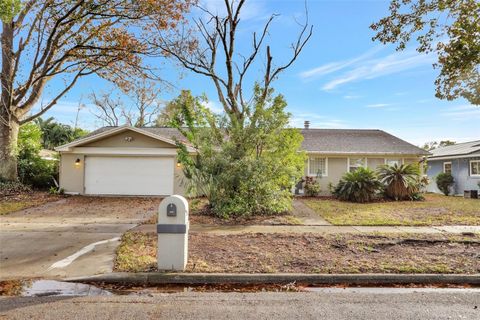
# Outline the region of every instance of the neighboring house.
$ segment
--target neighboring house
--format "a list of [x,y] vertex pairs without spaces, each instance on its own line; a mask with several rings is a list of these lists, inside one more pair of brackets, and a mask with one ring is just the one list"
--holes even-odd
[[[84,137],[55,149],[60,152],[60,185],[67,193],[103,195],[160,195],[183,194],[184,190],[182,186],[183,172],[176,159],[177,150],[174,139],[185,140],[177,130],[170,128],[136,128],[123,126],[101,128]],[[328,183],[337,183],[343,174],[361,166],[365,166],[375,169],[378,165],[398,163],[418,163],[428,152],[380,130],[308,129],[302,129],[304,140],[302,147],[309,157],[305,167],[305,175],[318,177],[323,193],[328,193]],[[195,154],[195,148],[189,148],[189,153]]]
[[[346,172],[352,171],[359,167],[367,167],[374,170],[381,165],[388,164],[390,165],[397,164],[420,163],[429,153],[424,150],[381,130],[345,129],[309,129],[306,123],[306,128],[301,131],[304,137],[302,147],[308,155],[308,160],[305,166],[305,176],[320,177],[317,180],[321,186],[322,194],[329,194],[329,184],[335,185]],[[304,190],[295,190],[300,194]]]
[[436,184],[435,179],[438,174],[444,172],[451,173],[455,179],[455,183],[452,192],[455,194],[462,194],[466,190],[477,190],[480,179],[480,140],[462,143],[431,150],[432,155],[428,157],[428,167],[427,172],[430,182],[427,191],[441,193]]

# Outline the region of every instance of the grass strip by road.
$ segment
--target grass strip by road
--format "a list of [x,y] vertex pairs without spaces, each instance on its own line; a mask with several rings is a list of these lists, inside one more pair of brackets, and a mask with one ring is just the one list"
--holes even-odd
[[456,225],[480,225],[480,200],[476,199],[465,199],[461,197],[447,196],[433,194],[425,194],[425,201],[397,201],[366,203],[358,203],[344,202],[333,199],[308,199],[302,200],[309,207],[329,222],[335,225],[346,225],[379,226],[389,225],[404,226],[433,226]]
[[[186,272],[199,273],[313,273],[341,274],[354,273],[422,273],[450,274],[455,273],[472,274],[480,272],[480,235],[462,236],[455,235],[385,234],[353,234],[331,235],[305,234],[255,234],[219,235],[192,233],[189,236],[189,259]],[[117,250],[114,272],[156,272],[156,247],[157,236],[153,233],[127,232]]]

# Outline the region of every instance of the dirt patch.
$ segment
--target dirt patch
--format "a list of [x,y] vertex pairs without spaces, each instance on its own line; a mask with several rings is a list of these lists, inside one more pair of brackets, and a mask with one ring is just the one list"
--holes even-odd
[[[378,234],[364,235],[345,234],[339,235],[293,234],[260,234],[214,235],[191,233],[189,237],[189,259],[186,272],[266,273],[282,272],[287,273],[455,273],[480,273],[480,235],[466,236],[422,235],[382,235]],[[115,271],[156,271],[156,234],[148,234],[129,232],[124,235],[118,251],[115,266]]]
[[51,202],[38,206],[15,212],[8,215],[8,220],[19,220],[23,222],[33,219],[40,221],[54,221],[58,223],[72,221],[89,223],[116,222],[122,223],[125,222],[142,221],[148,219],[156,213],[158,206],[162,199],[153,197],[99,197],[77,196],[70,196],[63,198],[57,198],[55,202]]
[[36,191],[32,191],[30,192],[20,193],[9,195],[2,196],[0,199],[0,215],[4,215],[13,213],[13,212],[28,208],[37,206],[64,198],[63,196],[56,195],[52,195],[46,192]]

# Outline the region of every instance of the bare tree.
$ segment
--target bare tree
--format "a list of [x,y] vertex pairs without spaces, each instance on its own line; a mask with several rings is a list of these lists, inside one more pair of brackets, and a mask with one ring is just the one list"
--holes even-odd
[[264,64],[265,68],[261,79],[257,79],[265,99],[273,81],[277,78],[278,75],[293,64],[312,35],[312,26],[308,25],[308,20],[304,23],[299,23],[300,31],[296,39],[291,45],[291,56],[282,64],[274,64],[271,46],[265,43],[270,27],[276,16],[275,14],[271,15],[259,32],[254,32],[251,41],[251,51],[245,55],[236,52],[236,39],[241,16],[241,11],[247,0],[224,0],[226,15],[222,17],[200,6],[197,7],[204,13],[203,17],[193,19],[198,31],[198,35],[194,35],[195,39],[189,38],[193,35],[187,32],[182,35],[183,42],[179,43],[176,37],[162,37],[161,48],[187,69],[211,79],[216,89],[219,99],[231,121],[242,127],[251,110],[250,101],[253,93],[249,96],[245,96],[244,82],[255,61],[259,59],[264,48],[265,50]]
[[113,126],[117,126],[127,124],[131,126],[139,127],[148,126],[154,124],[162,109],[162,104],[158,97],[161,90],[156,87],[154,83],[143,81],[134,83],[126,95],[130,98],[122,100],[120,97],[114,95],[112,91],[106,92],[102,92],[98,94],[93,91],[90,96],[91,103],[95,105],[95,109],[91,112],[97,119],[101,120],[104,125]]
[[[156,42],[152,35],[152,29],[165,31],[174,28],[179,21],[183,21],[182,14],[189,9],[190,0],[67,0],[27,0],[21,4],[19,0],[0,2],[2,25],[1,37],[2,63],[0,78],[1,87],[0,124],[0,178],[15,179],[17,175],[15,152],[19,126],[40,116],[54,106],[77,82],[80,78],[94,74],[112,81],[121,86],[128,87],[130,77],[156,77],[150,68],[142,62],[142,57],[160,54],[151,44]],[[32,114],[32,110],[41,97],[51,79],[57,79],[56,86],[50,88],[51,99]],[[62,80],[63,86],[57,84]]]

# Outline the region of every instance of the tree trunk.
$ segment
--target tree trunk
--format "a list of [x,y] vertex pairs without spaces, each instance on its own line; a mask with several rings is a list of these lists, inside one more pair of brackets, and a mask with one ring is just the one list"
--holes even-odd
[[19,127],[19,123],[12,121],[8,124],[7,124],[0,120],[0,179],[11,180],[17,180],[17,164],[16,149],[18,137]]
[[4,22],[2,25],[1,43],[2,55],[2,67],[0,76],[1,88],[0,123],[0,179],[13,180],[17,180],[17,162],[16,153],[19,128],[19,123],[12,107],[13,77],[13,64],[14,60],[13,47],[13,22]]

